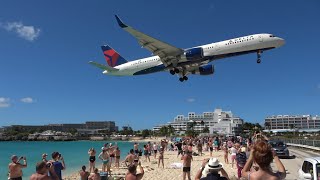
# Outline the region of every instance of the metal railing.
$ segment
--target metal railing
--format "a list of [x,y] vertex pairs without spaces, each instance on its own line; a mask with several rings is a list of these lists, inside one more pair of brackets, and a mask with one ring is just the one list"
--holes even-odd
[[277,139],[283,141],[286,143],[295,144],[304,145],[316,147],[320,147],[320,140],[314,140],[298,139]]

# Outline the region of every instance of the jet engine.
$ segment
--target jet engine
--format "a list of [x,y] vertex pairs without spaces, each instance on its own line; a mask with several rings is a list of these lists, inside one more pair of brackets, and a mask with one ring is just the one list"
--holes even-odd
[[191,61],[200,59],[204,57],[203,54],[203,49],[200,47],[196,47],[198,48],[192,48],[185,51],[185,53],[186,59]]
[[192,74],[207,75],[215,74],[214,73],[214,65],[203,65],[205,66],[200,66],[197,70],[192,72]]

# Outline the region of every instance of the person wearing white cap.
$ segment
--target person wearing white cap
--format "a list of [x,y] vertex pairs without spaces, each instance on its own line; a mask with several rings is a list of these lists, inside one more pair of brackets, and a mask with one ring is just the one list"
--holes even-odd
[[[195,180],[229,180],[228,174],[227,174],[222,165],[217,158],[211,158],[209,159],[204,159],[201,167],[198,171],[195,177]],[[207,172],[203,174],[207,174],[206,177],[201,178],[203,173],[202,173],[203,171]],[[221,175],[219,173],[220,171]]]

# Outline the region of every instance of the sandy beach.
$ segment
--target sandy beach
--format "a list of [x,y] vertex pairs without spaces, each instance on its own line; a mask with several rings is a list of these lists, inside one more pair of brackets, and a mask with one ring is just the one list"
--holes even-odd
[[[157,161],[154,157],[150,157],[150,162],[146,162],[143,155],[141,159],[141,164],[144,168],[145,173],[143,179],[147,180],[156,179],[162,179],[171,180],[182,179],[182,168],[176,169],[172,168],[170,164],[177,163],[182,163],[181,159],[181,155],[177,159],[177,151],[165,151],[164,158],[164,168],[158,168]],[[222,164],[223,162],[223,166],[226,171],[231,179],[232,179],[237,177],[237,170],[235,164],[233,169],[231,168],[231,164],[224,164],[223,153],[221,150],[217,152],[213,151],[213,157],[217,157]],[[205,151],[203,156],[193,156],[193,159],[191,167],[191,178],[194,179],[195,175],[201,166],[203,158],[209,158],[211,154],[207,151]],[[114,177],[124,177],[127,170],[125,167],[120,168],[120,170],[114,168],[112,163],[112,178],[108,179],[117,179]],[[79,180],[80,177],[76,171],[75,174],[63,178],[66,180]],[[101,168],[101,165],[99,161],[97,161],[98,168]],[[229,162],[231,162],[230,160],[229,158]]]

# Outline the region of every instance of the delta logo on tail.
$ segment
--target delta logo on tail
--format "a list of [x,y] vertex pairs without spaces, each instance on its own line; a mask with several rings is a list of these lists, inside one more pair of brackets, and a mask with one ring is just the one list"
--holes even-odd
[[118,58],[119,58],[119,54],[118,54],[112,49],[108,50],[106,50],[103,52],[106,60],[109,66],[113,67],[116,66]]

